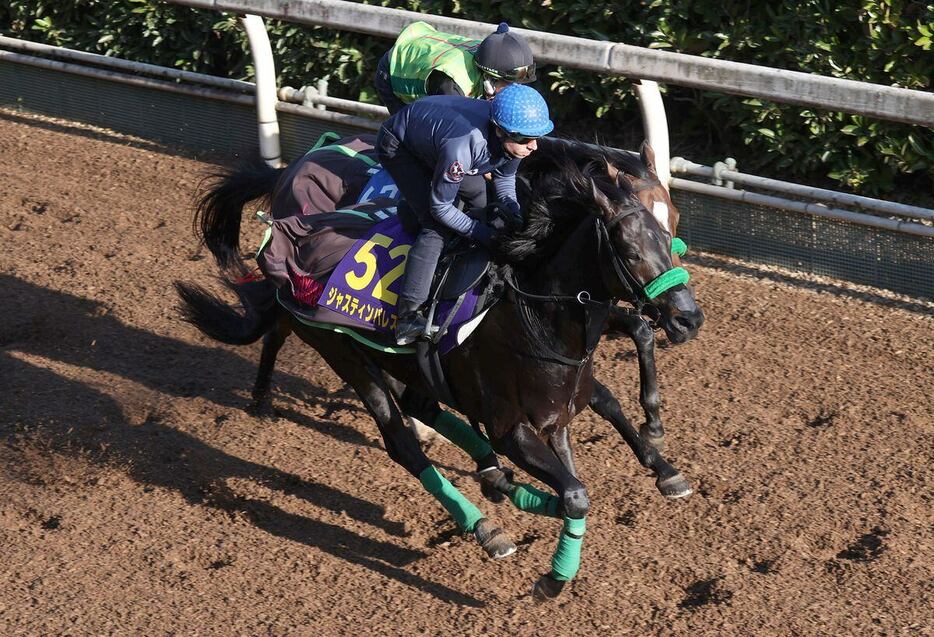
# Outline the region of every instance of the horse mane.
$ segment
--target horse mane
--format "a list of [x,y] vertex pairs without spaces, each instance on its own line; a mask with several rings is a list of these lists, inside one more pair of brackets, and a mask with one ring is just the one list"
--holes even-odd
[[556,238],[563,241],[567,229],[587,216],[595,216],[600,210],[592,184],[612,203],[627,208],[638,204],[634,201],[626,180],[614,180],[610,175],[609,166],[623,160],[629,165],[634,162],[646,170],[641,161],[621,151],[555,138],[546,138],[539,141],[539,149],[520,163],[518,193],[526,225],[504,239],[499,247],[509,261],[523,261],[548,254]]

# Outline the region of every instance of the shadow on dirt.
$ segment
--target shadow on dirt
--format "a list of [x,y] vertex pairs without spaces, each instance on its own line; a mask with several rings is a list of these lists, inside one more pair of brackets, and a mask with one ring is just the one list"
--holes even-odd
[[[397,537],[404,535],[402,524],[385,519],[383,508],[324,484],[233,456],[167,424],[157,409],[138,425],[129,423],[121,405],[111,397],[83,383],[72,380],[12,355],[20,352],[125,377],[174,397],[206,394],[220,404],[240,406],[242,400],[229,389],[212,389],[210,380],[198,377],[207,369],[226,376],[249,378],[253,365],[223,350],[196,346],[127,326],[101,312],[102,306],[88,300],[32,286],[13,277],[0,275],[0,293],[6,311],[0,313],[0,375],[4,386],[0,396],[0,412],[4,417],[2,436],[12,452],[32,433],[56,451],[124,468],[140,484],[175,490],[192,504],[212,507],[242,517],[271,534],[312,546],[338,558],[364,567],[450,602],[475,607],[483,604],[479,600],[406,571],[404,567],[427,554],[392,543],[370,539],[341,527],[283,511],[270,503],[233,494],[225,483],[232,479],[245,479],[384,530]],[[10,468],[18,480],[55,482],[55,475],[43,477],[36,467],[21,466]],[[339,431],[330,423],[320,431],[355,445],[363,435],[355,430]],[[327,401],[327,393],[301,380],[289,378],[291,388]],[[199,378],[179,384],[179,378]]]
[[[195,345],[126,325],[109,315],[109,308],[95,301],[38,287],[9,275],[0,274],[0,295],[4,310],[0,315],[0,346],[120,376],[164,394],[180,397],[200,397],[231,409],[245,409],[250,402],[245,396],[255,376],[257,364],[221,348]],[[355,410],[364,415],[364,410],[345,401],[353,395],[346,388],[331,393],[299,377],[276,372],[277,388],[299,401],[329,407],[336,396],[344,409]],[[334,422],[323,423],[306,417],[301,424],[348,444],[364,444],[367,438],[356,429]]]

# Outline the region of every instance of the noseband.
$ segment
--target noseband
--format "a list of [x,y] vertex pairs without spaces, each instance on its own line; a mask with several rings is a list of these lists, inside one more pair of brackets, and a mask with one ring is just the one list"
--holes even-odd
[[634,306],[635,310],[640,313],[647,302],[655,298],[674,287],[689,282],[689,273],[682,267],[674,267],[664,272],[643,286],[633,274],[623,258],[619,254],[610,237],[610,231],[626,217],[635,212],[619,213],[607,223],[600,217],[596,217],[598,245],[598,256],[603,250],[608,249],[616,278],[622,285],[627,294],[621,297]]

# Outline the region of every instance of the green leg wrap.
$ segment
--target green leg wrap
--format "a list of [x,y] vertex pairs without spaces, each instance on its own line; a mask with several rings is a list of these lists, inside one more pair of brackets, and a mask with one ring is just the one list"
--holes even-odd
[[431,425],[440,434],[467,453],[476,461],[488,456],[493,450],[486,439],[478,435],[473,428],[452,414],[443,410]]
[[484,517],[478,508],[469,501],[433,466],[429,466],[420,474],[419,479],[426,490],[436,498],[454,519],[458,525],[466,532],[473,532],[477,522]]
[[554,579],[560,581],[567,581],[572,579],[577,573],[580,567],[581,548],[584,534],[586,530],[585,518],[575,519],[564,517],[564,524],[557,547],[552,558],[552,570],[551,574]]
[[559,503],[556,496],[544,492],[528,484],[520,484],[510,496],[512,503],[521,510],[551,517],[558,517],[557,512]]

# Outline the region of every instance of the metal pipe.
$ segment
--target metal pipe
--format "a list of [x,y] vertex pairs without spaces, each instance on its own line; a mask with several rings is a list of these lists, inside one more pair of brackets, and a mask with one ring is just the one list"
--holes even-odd
[[[855,81],[627,45],[521,29],[514,29],[528,39],[538,61],[598,72],[648,80],[829,110],[860,114],[887,120],[934,127],[934,93]],[[298,23],[325,26],[392,38],[413,21],[424,20],[445,31],[477,38],[485,37],[495,30],[495,25],[338,0],[166,0],[172,3],[203,9],[257,14]]]
[[317,91],[307,91],[307,89],[298,89],[288,86],[279,87],[278,94],[279,100],[295,103],[319,103],[331,108],[335,108],[342,111],[369,116],[381,121],[389,117],[389,112],[386,107],[343,99],[320,95]]
[[0,46],[11,49],[50,57],[57,60],[97,65],[145,75],[153,77],[195,83],[230,90],[254,94],[255,84],[248,82],[206,75],[91,53],[6,37],[0,35]]
[[[713,186],[679,178],[671,178],[670,186],[677,189],[845,221],[914,235],[930,237],[934,236],[934,227],[888,219],[809,203],[792,201],[745,191]],[[0,50],[0,60],[154,89],[224,101],[244,105],[251,105],[254,101],[249,95],[124,74],[103,69],[92,68]],[[373,120],[278,101],[276,110],[371,131],[379,130],[380,123]],[[802,186],[801,189],[828,193],[839,198],[842,203],[845,198],[854,198],[888,206],[914,209],[908,216],[929,219],[934,211],[851,195]],[[672,159],[672,171],[677,172],[689,172],[708,177],[713,174],[713,169],[677,157]],[[738,183],[747,175],[725,171],[723,175]],[[773,180],[765,180],[793,188],[799,185]],[[893,215],[895,210],[886,210]]]
[[245,15],[238,18],[248,37],[253,58],[256,80],[256,106],[258,123],[260,155],[271,167],[278,168],[281,163],[281,149],[279,135],[279,129],[276,112],[277,99],[275,66],[270,43],[262,18],[255,15]]
[[[180,82],[187,82],[252,95],[256,93],[256,83],[231,79],[174,69],[107,56],[6,37],[0,35],[0,47],[46,56],[55,60],[68,61],[105,67]],[[313,95],[308,99],[348,113],[354,113],[382,120],[388,117],[388,111],[385,107],[338,98]],[[304,97],[300,90],[286,86],[278,89],[278,98],[284,101],[302,103]]]
[[[151,78],[135,76],[104,69],[92,68],[0,50],[0,62],[10,62],[82,76],[111,81],[152,89],[228,102],[252,107],[254,103],[253,96],[205,87],[196,87]],[[379,129],[379,122],[346,114],[329,111],[320,111],[316,109],[277,101],[276,110],[361,129],[375,131]]]
[[838,209],[812,203],[793,201],[746,191],[726,188],[679,178],[671,178],[671,188],[737,201],[797,212],[830,219],[907,234],[925,237],[934,237],[934,227]]
[[934,220],[934,210],[925,208],[808,186],[746,174],[730,170],[720,170],[692,162],[679,156],[671,159],[671,172],[696,175],[710,179],[720,179],[738,184],[816,200],[837,205],[847,206],[886,214],[913,218]]
[[655,160],[656,174],[663,185],[668,189],[671,176],[670,167],[670,155],[669,132],[665,108],[657,82],[642,79],[635,87],[639,100],[640,109],[642,114],[645,137],[654,152]]

